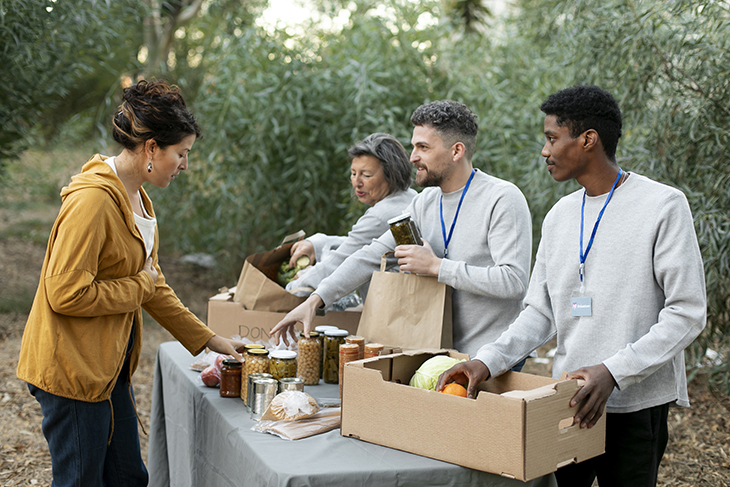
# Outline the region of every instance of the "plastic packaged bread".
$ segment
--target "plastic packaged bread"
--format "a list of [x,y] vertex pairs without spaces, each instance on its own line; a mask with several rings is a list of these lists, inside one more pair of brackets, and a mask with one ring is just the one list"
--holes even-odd
[[308,417],[318,412],[319,408],[316,400],[308,394],[300,391],[289,390],[276,395],[267,409],[261,418],[261,421],[269,420],[272,421],[293,421]]

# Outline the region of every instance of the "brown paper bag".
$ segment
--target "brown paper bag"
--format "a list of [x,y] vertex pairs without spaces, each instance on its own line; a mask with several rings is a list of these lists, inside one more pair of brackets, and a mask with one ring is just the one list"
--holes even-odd
[[298,233],[286,236],[281,245],[272,250],[262,253],[250,255],[245,260],[236,288],[234,301],[242,305],[249,310],[280,312],[288,312],[303,302],[306,298],[296,296],[288,292],[277,281],[277,271],[282,261],[290,259],[290,250],[293,244],[304,237],[304,233],[301,229]]
[[452,328],[451,287],[439,282],[436,277],[422,276],[400,272],[385,272],[387,253],[382,257],[380,271],[373,273],[358,328],[357,335],[365,337],[369,341],[373,341],[406,349],[431,349],[452,348],[453,344]]

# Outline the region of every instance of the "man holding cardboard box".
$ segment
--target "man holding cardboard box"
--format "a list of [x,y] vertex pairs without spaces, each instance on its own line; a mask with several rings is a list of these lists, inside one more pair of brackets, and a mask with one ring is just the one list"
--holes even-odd
[[453,380],[468,385],[468,395],[473,398],[477,384],[504,371],[534,349],[557,337],[557,349],[553,365],[554,378],[568,371],[568,378],[585,379],[585,384],[569,403],[577,409],[573,423],[590,429],[607,409],[605,455],[559,469],[556,474],[560,486],[591,486],[596,476],[601,486],[653,486],[668,438],[667,417],[669,405],[689,406],[683,351],[701,332],[706,323],[706,300],[703,267],[689,206],[682,192],[634,173],[626,173],[616,164],[615,151],[621,132],[621,112],[613,96],[596,86],[575,86],[551,95],[542,105],[546,142],[542,151],[548,170],[556,181],[576,180],[585,188],[561,199],[547,214],[523,312],[496,342],[484,344],[474,360],[457,365],[440,376],[437,391]]
[[394,250],[400,269],[416,274],[438,277],[439,281],[452,287],[453,343],[458,350],[471,354],[475,353],[479,344],[495,340],[520,311],[528,280],[531,251],[531,219],[525,198],[516,186],[473,168],[471,159],[475,149],[478,125],[476,116],[463,104],[451,101],[438,101],[419,107],[410,118],[414,126],[410,161],[417,168],[416,183],[425,189],[415,197],[406,210],[416,222],[423,237],[423,245],[402,245],[397,247],[390,230],[350,257],[329,277],[322,281],[315,292],[303,303],[292,311],[270,332],[288,344],[287,333],[294,337],[294,324],[303,322],[305,334],[309,332],[317,308],[330,304],[367,281],[379,269],[382,255]]

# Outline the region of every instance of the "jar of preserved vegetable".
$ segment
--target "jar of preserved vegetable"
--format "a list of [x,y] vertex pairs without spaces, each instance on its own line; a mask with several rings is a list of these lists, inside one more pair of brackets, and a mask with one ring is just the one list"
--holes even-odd
[[[244,344],[244,351],[242,355],[244,360],[243,365],[243,373],[245,374],[245,364],[247,356],[247,352],[252,349],[265,349],[265,346],[261,344],[254,343]],[[245,375],[244,377],[245,380]],[[244,397],[246,396],[241,396]]]
[[242,364],[234,359],[223,359],[221,370],[220,395],[223,397],[239,397],[241,388]]
[[274,379],[278,381],[279,379],[296,377],[297,369],[297,352],[288,350],[272,350],[270,353],[270,359],[269,363],[270,373]]
[[323,367],[323,378],[325,383],[336,384],[339,382],[339,346],[345,343],[345,339],[349,333],[345,330],[336,329],[325,331],[324,345],[325,351],[325,355]]
[[300,332],[300,337],[298,342],[299,354],[297,364],[297,377],[301,377],[304,381],[304,385],[318,385],[321,373],[321,352],[320,335],[316,331],[312,331],[309,338],[304,337],[304,332]]
[[364,358],[369,358],[379,356],[382,352],[384,348],[384,345],[377,343],[369,343],[364,346]]
[[339,396],[342,397],[344,366],[346,363],[358,360],[359,356],[359,345],[352,343],[344,343],[339,346],[339,369],[338,373],[339,379]]
[[247,378],[249,374],[256,373],[269,373],[269,352],[264,348],[255,348],[247,350],[245,355],[244,376],[247,380],[242,380],[241,387],[241,398],[247,398],[247,392],[248,382]]
[[391,232],[397,245],[423,245],[420,233],[415,222],[411,218],[411,216],[408,212],[397,217],[388,220]]
[[324,340],[325,332],[330,329],[338,329],[338,327],[330,325],[320,325],[315,327],[315,331],[319,333],[319,339],[321,351],[320,370],[320,379],[324,378],[323,377],[324,363],[324,354],[325,350],[324,345]]

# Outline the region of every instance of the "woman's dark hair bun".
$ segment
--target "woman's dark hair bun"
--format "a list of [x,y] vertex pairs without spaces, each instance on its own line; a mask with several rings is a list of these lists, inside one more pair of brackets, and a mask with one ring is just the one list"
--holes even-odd
[[122,103],[113,118],[113,138],[126,149],[133,150],[150,139],[154,139],[160,148],[176,144],[186,137],[193,134],[200,138],[200,130],[194,117],[189,111],[178,87],[174,85],[168,85],[165,81],[157,80],[149,81],[141,80],[135,84],[123,90]]

